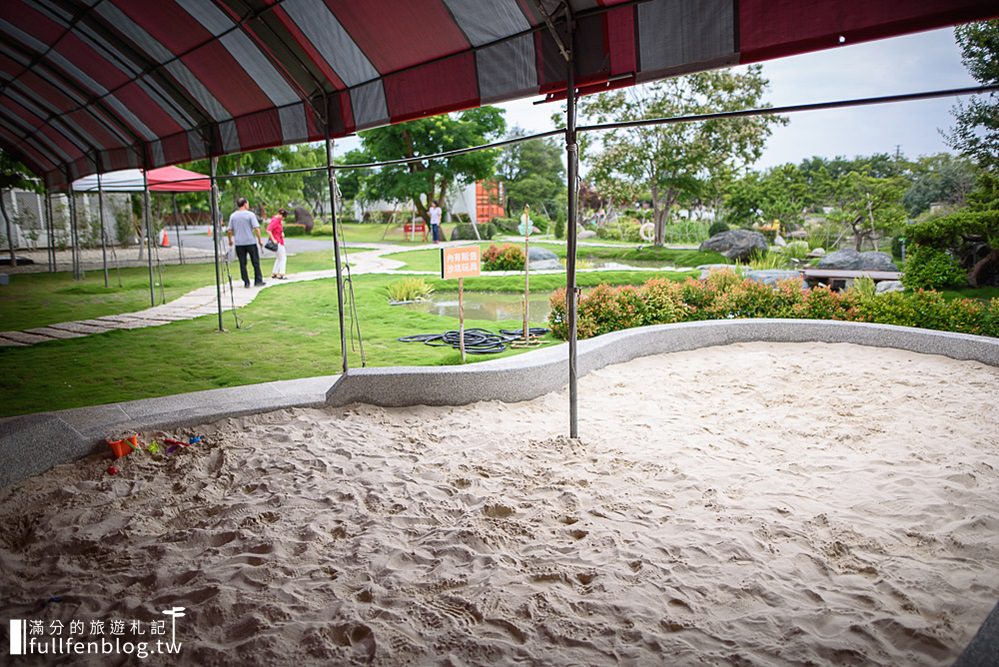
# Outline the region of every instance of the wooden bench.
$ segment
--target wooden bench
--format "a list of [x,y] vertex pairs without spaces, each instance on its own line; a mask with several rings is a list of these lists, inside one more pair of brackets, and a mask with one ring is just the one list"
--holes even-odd
[[900,280],[902,273],[890,271],[846,270],[822,269],[810,268],[800,270],[802,279],[808,282],[823,282],[833,289],[838,289],[837,282],[845,287],[847,281],[862,277],[871,278],[875,283],[883,281],[895,281]]

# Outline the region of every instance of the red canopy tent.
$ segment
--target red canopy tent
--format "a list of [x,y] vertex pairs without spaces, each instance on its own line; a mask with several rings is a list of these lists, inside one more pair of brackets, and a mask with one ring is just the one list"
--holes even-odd
[[584,91],[805,52],[995,16],[999,11],[995,0],[573,0],[368,0],[187,0],[72,2],[8,0],[0,4],[0,144],[56,188],[96,171],[157,167],[270,146],[323,139],[389,123],[538,94],[563,93],[567,88],[565,54],[572,54],[575,86]]

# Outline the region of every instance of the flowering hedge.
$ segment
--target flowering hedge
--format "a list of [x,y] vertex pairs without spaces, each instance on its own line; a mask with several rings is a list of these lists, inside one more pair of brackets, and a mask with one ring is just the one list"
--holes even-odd
[[492,244],[483,252],[482,259],[483,268],[488,271],[515,270],[520,270],[524,268],[525,260],[525,256],[523,251],[520,247],[509,244],[498,246]]
[[[802,290],[798,280],[781,281],[776,288],[742,278],[729,271],[712,272],[706,280],[688,279],[682,283],[659,278],[651,279],[641,286],[615,287],[600,285],[584,293],[578,303],[577,331],[580,338],[587,338],[622,329],[647,325],[714,319],[759,318],[825,319],[898,325],[999,337],[999,297],[987,303],[971,299],[948,300],[935,291],[898,292],[876,295],[864,295],[857,291],[835,292],[824,287]],[[550,328],[555,336],[564,339],[568,336],[565,303],[565,288],[554,291],[551,297]]]

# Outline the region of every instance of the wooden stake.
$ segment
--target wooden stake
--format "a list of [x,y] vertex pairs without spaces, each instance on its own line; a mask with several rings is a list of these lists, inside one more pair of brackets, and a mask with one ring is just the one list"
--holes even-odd
[[459,293],[459,343],[462,363],[466,362],[465,344],[464,337],[464,325],[463,302],[463,278],[459,277],[458,281]]

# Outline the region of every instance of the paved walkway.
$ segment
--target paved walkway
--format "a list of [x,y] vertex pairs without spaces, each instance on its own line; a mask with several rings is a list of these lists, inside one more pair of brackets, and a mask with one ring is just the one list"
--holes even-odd
[[[191,319],[218,312],[218,293],[215,284],[195,290],[171,302],[136,312],[111,315],[85,320],[66,322],[20,331],[0,331],[0,347],[25,346],[61,339],[74,338],[121,329],[131,329],[163,325],[175,321]],[[369,251],[349,254],[351,274],[394,272],[403,274],[418,273],[429,274],[429,272],[398,271],[405,263],[381,257],[385,255],[410,250],[437,247],[432,244],[417,247],[378,243],[362,245],[373,249]],[[222,287],[223,309],[241,308],[252,302],[260,290],[283,284],[335,277],[334,269],[289,274],[286,280],[269,279],[264,287],[243,288],[238,277],[238,265],[233,261],[232,270],[237,274],[231,294],[228,281],[223,280]],[[449,242],[441,245],[459,245],[465,242]]]
[[[0,347],[28,346],[53,340],[74,338],[116,330],[157,326],[218,313],[218,297],[216,285],[209,285],[195,290],[171,302],[135,312],[110,315],[91,319],[59,323],[20,331],[0,331]],[[348,256],[351,274],[382,273],[396,273],[402,275],[436,275],[436,272],[401,270],[405,263],[383,257],[394,253],[467,244],[467,241],[451,241],[436,245],[432,243],[416,246],[404,246],[386,243],[346,243],[348,247],[371,248],[364,252],[352,253]],[[235,274],[234,289],[230,292],[228,281],[223,278],[222,289],[222,305],[224,311],[243,307],[252,302],[260,290],[283,284],[335,277],[335,269],[289,274],[286,280],[269,279],[264,287],[243,288],[240,283],[236,261],[230,255],[230,261]],[[209,251],[185,246],[185,255],[192,258]],[[496,275],[515,275],[521,272],[496,272]],[[612,244],[593,242],[580,244],[599,246]],[[516,242],[516,236],[499,242]],[[90,252],[100,259],[99,250]],[[550,273],[556,271],[535,271],[531,273]],[[201,259],[210,261],[212,257],[204,255]]]

